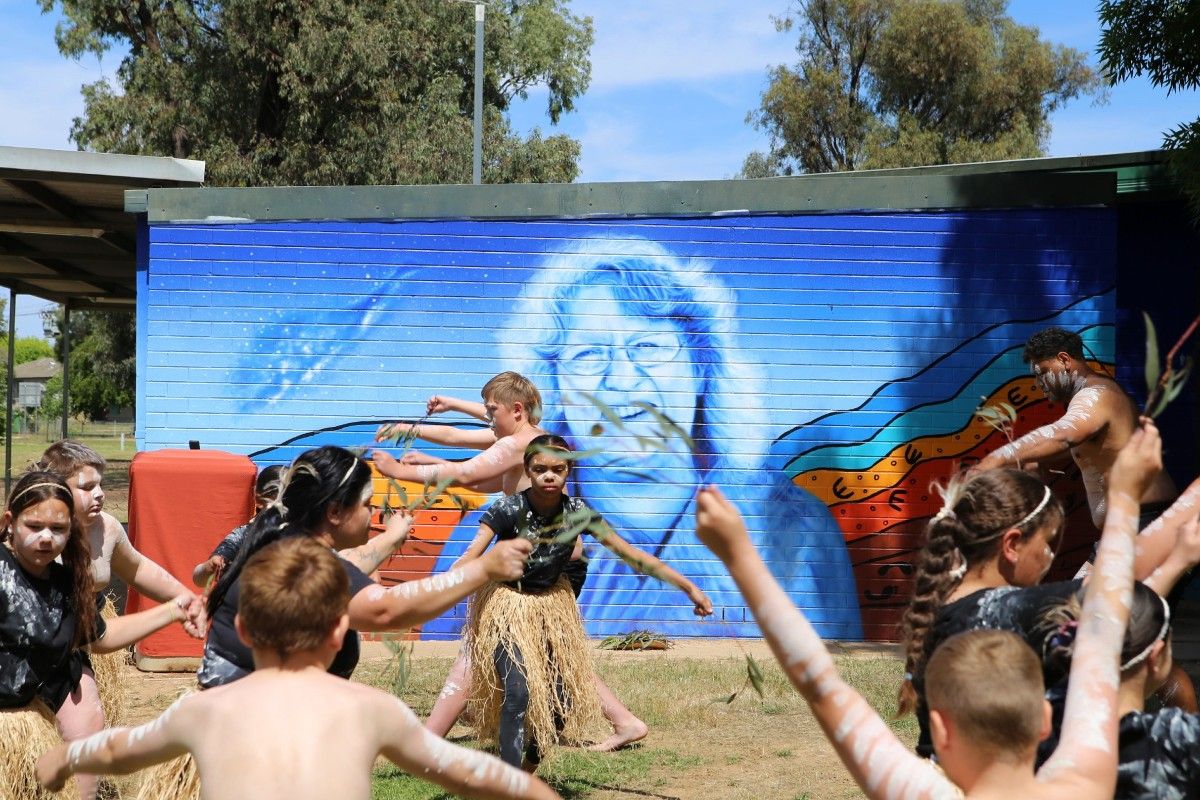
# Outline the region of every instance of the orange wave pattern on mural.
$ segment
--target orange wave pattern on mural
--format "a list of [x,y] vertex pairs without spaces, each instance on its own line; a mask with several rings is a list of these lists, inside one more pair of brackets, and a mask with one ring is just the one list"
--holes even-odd
[[[867,470],[846,471],[834,468],[812,469],[796,475],[793,482],[816,496],[831,507],[839,503],[860,499],[901,485],[916,463],[930,459],[965,459],[991,436],[1000,434],[979,417],[972,417],[965,427],[953,433],[923,436],[899,444]],[[1038,414],[1037,408],[1048,406],[1032,378],[1022,377],[1008,382],[980,401],[982,405],[999,406],[1000,402],[1009,403],[1019,412]],[[1026,425],[1030,429],[1051,420],[1049,416],[1042,422],[1030,423],[1022,418],[1017,426]]]
[[[900,617],[909,601],[918,558],[929,519],[941,508],[941,499],[931,484],[946,481],[959,470],[1008,442],[1006,436],[974,416],[964,427],[952,433],[918,437],[899,445],[867,470],[810,469],[797,475],[794,482],[825,501],[845,536],[856,578],[866,639],[898,639]],[[1067,532],[1048,580],[1070,578],[1087,555],[1098,535],[1088,513],[1085,493],[1074,464],[1066,456],[1062,462],[1048,467],[1042,473],[1068,512]],[[1023,377],[1004,384],[980,404],[1012,403],[1018,413],[1013,432],[1014,439],[1061,416],[1063,409],[1044,400],[1031,377]],[[1015,396],[1023,402],[1010,403]]]
[[[488,495],[458,487],[450,487],[429,501],[429,507],[415,512],[413,526],[408,538],[401,548],[381,566],[377,579],[386,586],[422,578],[430,575],[445,544],[455,527],[469,511],[481,507],[487,500]],[[372,536],[382,529],[381,510],[386,507],[394,509],[408,504],[426,493],[426,487],[420,483],[391,480],[380,474],[372,466],[372,478],[374,493],[372,501],[377,510],[373,518]]]

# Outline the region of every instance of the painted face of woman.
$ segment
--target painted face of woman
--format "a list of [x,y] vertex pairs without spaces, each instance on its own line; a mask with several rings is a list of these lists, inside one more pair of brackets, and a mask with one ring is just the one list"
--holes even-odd
[[[690,497],[698,479],[691,453],[680,438],[663,435],[661,422],[647,407],[667,417],[690,433],[696,415],[700,386],[682,328],[672,319],[635,314],[615,297],[612,287],[602,285],[583,288],[571,303],[565,338],[556,366],[556,383],[563,397],[562,412],[567,434],[578,450],[599,450],[579,463],[573,472],[589,502],[640,545],[654,544],[658,532],[670,525]],[[617,426],[587,395],[603,402],[622,422]]]
[[36,577],[43,577],[49,569],[49,565],[64,552],[71,530],[71,512],[66,503],[60,499],[50,498],[22,509],[14,519],[10,512],[5,512],[4,521],[11,532],[13,552],[19,564],[28,572]]

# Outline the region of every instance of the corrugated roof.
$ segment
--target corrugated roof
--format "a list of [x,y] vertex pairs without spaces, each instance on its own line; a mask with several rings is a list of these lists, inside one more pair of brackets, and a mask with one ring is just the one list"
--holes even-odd
[[1046,158],[741,180],[558,184],[288,187],[172,189],[127,192],[125,210],[145,214],[150,222],[197,222],[218,224],[238,221],[304,219],[565,218],[794,213],[967,208],[1011,208],[1103,205],[1178,194],[1161,150],[1063,158]]

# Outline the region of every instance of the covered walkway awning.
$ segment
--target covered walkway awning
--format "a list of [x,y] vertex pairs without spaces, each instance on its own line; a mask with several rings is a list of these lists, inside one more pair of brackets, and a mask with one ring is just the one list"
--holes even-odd
[[33,295],[77,308],[134,308],[136,293],[136,217],[124,212],[124,193],[127,189],[200,186],[204,178],[204,162],[165,158],[7,147],[0,147],[0,283],[16,293]]
[[[124,210],[125,190],[198,186],[203,183],[205,162],[181,159],[11,147],[0,147],[0,284],[13,291],[9,307],[8,392],[7,431],[12,429],[12,420],[16,294],[27,294],[63,304],[69,314],[72,309],[124,310],[133,313],[136,304],[137,218]],[[68,358],[64,358],[64,436],[70,371]],[[6,437],[5,454],[6,487],[11,468],[11,437]]]

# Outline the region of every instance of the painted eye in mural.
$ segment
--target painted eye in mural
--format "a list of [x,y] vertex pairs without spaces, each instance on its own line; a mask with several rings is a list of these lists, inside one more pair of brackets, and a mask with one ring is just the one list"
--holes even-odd
[[682,349],[679,337],[673,333],[664,332],[636,338],[626,345],[626,351],[632,360],[642,365],[656,365],[672,360]]
[[575,373],[582,375],[599,375],[605,373],[616,358],[622,353],[629,362],[642,369],[651,369],[674,360],[682,350],[682,342],[676,333],[666,331],[639,335],[620,345],[580,345],[564,348],[559,359]]

